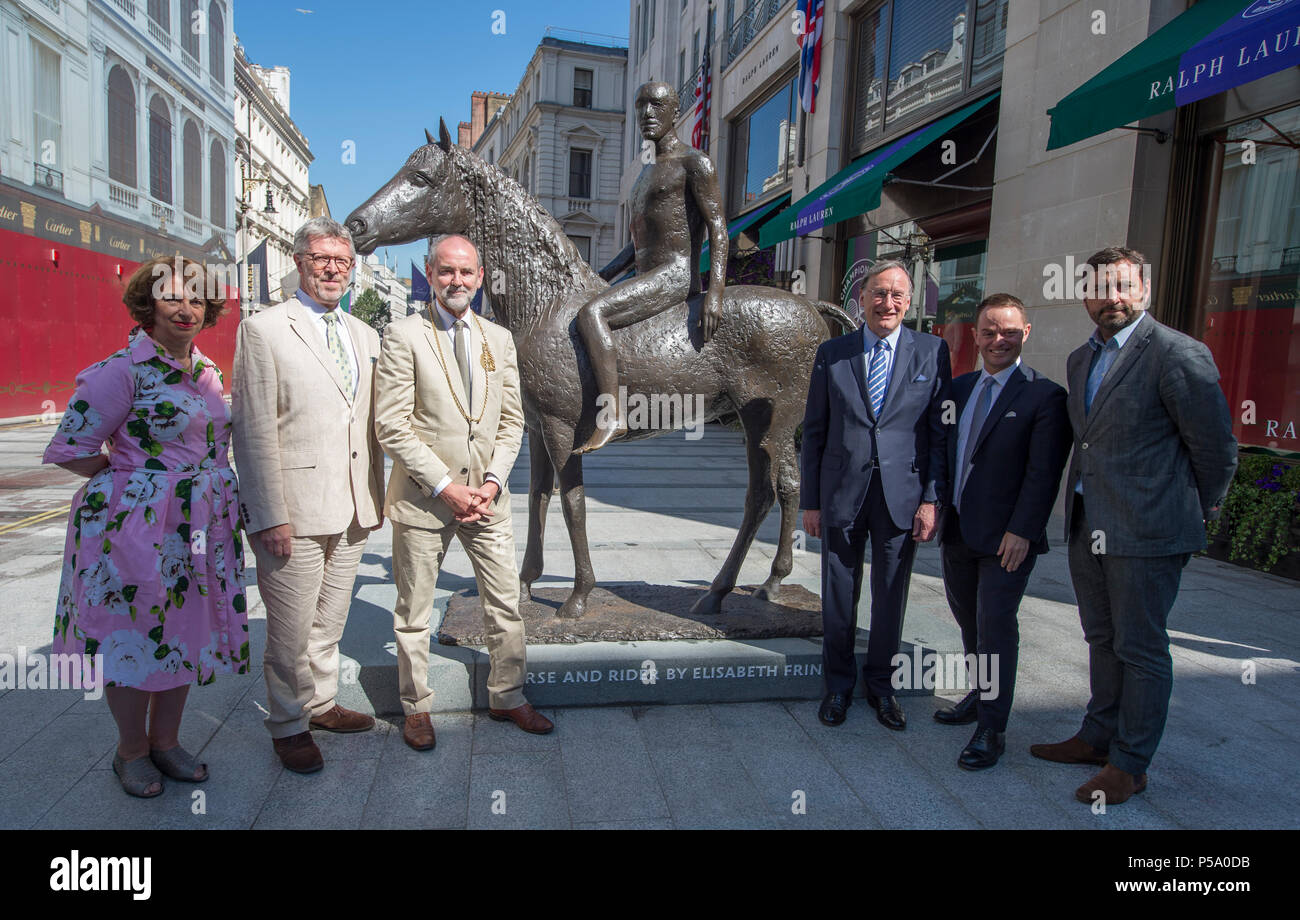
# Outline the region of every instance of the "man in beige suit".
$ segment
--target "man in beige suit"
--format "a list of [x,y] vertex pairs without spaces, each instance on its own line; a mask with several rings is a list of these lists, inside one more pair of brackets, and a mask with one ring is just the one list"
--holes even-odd
[[321,769],[324,760],[308,729],[350,733],[373,728],[374,718],[336,705],[340,641],[346,623],[355,575],[368,534],[382,524],[384,458],[373,432],[373,369],[380,343],[374,329],[338,309],[356,256],[349,232],[337,222],[321,216],[306,223],[295,235],[294,256],[301,281],[294,298],[244,319],[239,326],[232,391],[235,454],[243,513],[257,562],[258,589],[266,608],[267,632],[264,666],[269,712],[265,721],[277,755],[288,769],[305,774]]
[[430,717],[432,695],[427,676],[430,647],[430,622],[439,568],[453,537],[458,537],[475,571],[487,631],[490,666],[488,684],[490,715],[498,721],[510,720],[533,734],[550,732],[553,724],[529,705],[522,692],[526,668],[524,626],[518,611],[519,592],[509,497],[504,487],[520,446],[524,424],[515,346],[508,331],[478,317],[468,308],[484,277],[477,249],[463,236],[445,236],[432,239],[426,266],[434,299],[428,309],[387,326],[376,373],[375,427],[380,443],[393,461],[385,511],[393,526],[393,572],[399,595],[394,612],[400,696],[405,714],[404,741],[417,751],[434,748],[435,736]]

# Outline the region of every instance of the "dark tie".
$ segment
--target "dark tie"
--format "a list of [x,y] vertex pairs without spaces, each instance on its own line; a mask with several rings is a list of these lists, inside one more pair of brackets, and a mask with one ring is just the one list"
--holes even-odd
[[886,391],[888,376],[888,355],[889,343],[881,338],[873,349],[868,378],[868,392],[873,414],[878,419],[880,415]]
[[991,407],[994,378],[989,376],[982,381],[980,391],[977,397],[961,461],[961,473],[958,496],[960,500],[969,473],[970,463],[981,429]]
[[471,399],[471,366],[468,352],[469,348],[467,325],[464,320],[457,320],[454,324],[454,348],[467,402]]

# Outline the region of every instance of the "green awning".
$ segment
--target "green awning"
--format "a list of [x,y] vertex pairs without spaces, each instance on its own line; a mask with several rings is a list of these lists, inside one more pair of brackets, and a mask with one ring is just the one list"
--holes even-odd
[[989,105],[1000,93],[994,93],[930,124],[926,125],[859,158],[767,223],[760,232],[760,246],[764,248],[874,210],[879,207],[885,177],[893,170]]
[[[751,227],[771,214],[778,208],[788,203],[791,197],[790,193],[785,193],[764,205],[738,217],[728,224],[728,238],[733,240],[742,232]],[[711,263],[709,242],[706,238],[701,253],[699,267],[701,273],[708,271]]]
[[1053,118],[1047,147],[1050,151],[1222,92],[1300,63],[1300,3],[1286,0],[1201,0],[1070,94],[1047,113]]

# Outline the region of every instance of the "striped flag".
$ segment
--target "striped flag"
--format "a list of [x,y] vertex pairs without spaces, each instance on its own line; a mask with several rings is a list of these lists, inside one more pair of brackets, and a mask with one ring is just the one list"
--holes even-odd
[[824,20],[825,0],[798,0],[798,10],[802,15],[805,31],[797,37],[800,49],[799,90],[802,109],[809,114],[815,112],[815,101],[820,82],[822,36]]
[[692,130],[692,146],[708,153],[709,137],[709,120],[711,112],[711,78],[710,49],[706,43],[695,92],[694,122]]

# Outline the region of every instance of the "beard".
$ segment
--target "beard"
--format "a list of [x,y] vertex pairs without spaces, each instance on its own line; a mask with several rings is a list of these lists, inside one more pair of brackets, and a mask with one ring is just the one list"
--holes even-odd
[[[1103,311],[1098,313],[1095,321],[1098,326],[1109,332],[1114,333],[1124,329],[1138,318],[1140,314],[1139,310],[1130,305],[1124,304],[1119,304],[1112,306],[1107,306]],[[1107,312],[1112,310],[1118,310],[1118,313]]]
[[469,307],[473,300],[474,292],[463,289],[455,292],[449,290],[443,291],[442,298],[444,305],[456,311],[461,311]]

